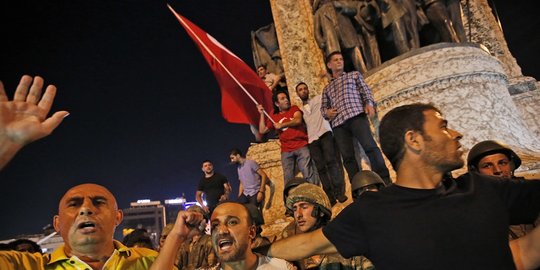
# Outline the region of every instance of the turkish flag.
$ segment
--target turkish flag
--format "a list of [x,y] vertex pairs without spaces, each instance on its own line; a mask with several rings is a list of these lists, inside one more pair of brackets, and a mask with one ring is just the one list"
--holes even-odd
[[200,50],[213,72],[218,82],[222,97],[222,115],[228,122],[250,124],[258,125],[260,115],[256,107],[256,103],[262,104],[266,111],[270,113],[273,109],[272,104],[272,94],[270,90],[266,85],[250,67],[211,36],[184,17],[175,12],[169,4],[169,8],[176,17],[192,39],[198,46]]

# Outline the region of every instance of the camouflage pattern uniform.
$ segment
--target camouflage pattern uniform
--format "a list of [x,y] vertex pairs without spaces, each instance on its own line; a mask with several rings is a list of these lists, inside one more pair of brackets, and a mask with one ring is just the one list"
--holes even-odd
[[[299,269],[303,270],[308,269],[333,270],[374,270],[375,268],[369,260],[362,256],[357,256],[350,259],[343,258],[339,253],[332,253],[334,254],[320,255],[316,255],[294,263]],[[318,186],[310,183],[305,183],[291,189],[286,201],[286,207],[293,212],[293,205],[298,202],[302,201],[310,203],[319,208],[319,211],[325,214],[322,218],[330,219],[332,215],[330,202],[324,190]],[[300,232],[296,229],[296,222],[293,222],[285,228],[281,235],[284,238],[289,237]],[[319,228],[311,228],[314,230]]]
[[182,244],[178,252],[178,269],[196,269],[202,267],[208,267],[213,266],[217,264],[217,258],[213,250],[211,236],[204,233],[199,239],[194,238],[192,241],[186,242]]

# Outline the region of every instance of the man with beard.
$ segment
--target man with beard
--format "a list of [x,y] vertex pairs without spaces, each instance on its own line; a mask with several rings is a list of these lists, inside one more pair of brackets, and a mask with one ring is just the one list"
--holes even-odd
[[[199,204],[204,210],[210,216],[215,207],[219,202],[227,200],[231,189],[230,185],[226,177],[214,171],[213,165],[210,160],[203,161],[201,170],[203,171],[204,175],[200,180],[197,187],[196,195],[196,199]],[[206,200],[206,205],[204,204],[203,199],[203,193]]]
[[247,208],[240,203],[226,202],[217,206],[210,220],[212,235],[212,240],[213,246],[221,265],[218,269],[293,269],[291,264],[283,260],[255,254],[251,249],[251,244],[256,235],[256,228]]
[[348,199],[345,193],[345,188],[344,173],[342,167],[341,159],[338,152],[330,124],[322,115],[320,110],[321,104],[321,95],[317,95],[311,98],[309,89],[306,83],[301,82],[296,85],[296,92],[298,96],[302,101],[302,109],[304,122],[306,123],[308,138],[308,146],[311,157],[315,164],[324,190],[332,205],[336,204],[336,200],[342,203]]
[[[210,219],[212,235],[212,244],[219,261],[219,264],[214,267],[204,269],[224,269],[229,270],[236,269],[240,270],[249,269],[268,270],[277,269],[293,269],[293,265],[284,260],[260,255],[253,253],[251,248],[252,242],[256,235],[256,227],[245,205],[235,202],[223,202],[216,207]],[[177,249],[180,245],[192,232],[202,218],[199,213],[180,212],[176,223],[173,229],[167,238],[164,246],[158,258],[151,269],[161,270],[166,269],[170,269],[173,265]]]
[[264,197],[266,185],[269,180],[267,175],[263,169],[259,165],[256,161],[246,158],[240,149],[235,148],[231,152],[229,157],[232,164],[236,164],[239,182],[238,202],[245,204],[251,204],[257,207],[261,212],[261,207],[264,202]]
[[461,176],[457,179],[446,177],[450,171],[464,166],[460,142],[462,135],[448,126],[440,111],[431,104],[411,104],[395,108],[384,116],[380,125],[381,147],[398,174],[395,183],[377,192],[366,192],[341,212],[336,218],[323,228],[276,242],[270,246],[267,255],[288,260],[296,260],[317,254],[326,254],[338,251],[344,257],[364,255],[371,260],[377,269],[515,269],[516,265],[521,269],[533,269],[540,264],[537,252],[540,245],[538,239],[525,236],[526,240],[508,244],[507,229],[509,224],[532,222],[536,217],[540,208],[540,181],[528,181],[512,182],[472,173]]
[[112,269],[133,270],[148,269],[157,256],[157,252],[146,248],[128,248],[121,243],[113,239],[114,231],[117,225],[122,221],[123,215],[122,211],[118,209],[115,197],[105,187],[95,184],[88,183],[75,186],[67,191],[60,201],[58,211],[58,215],[54,216],[53,222],[55,230],[62,236],[65,243],[50,254],[45,254],[10,251],[0,251],[0,269]]

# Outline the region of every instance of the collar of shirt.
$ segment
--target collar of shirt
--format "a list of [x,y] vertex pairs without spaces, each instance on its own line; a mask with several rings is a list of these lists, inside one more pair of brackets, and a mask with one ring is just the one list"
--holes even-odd
[[[51,265],[61,261],[63,261],[71,259],[71,258],[66,255],[65,251],[65,247],[63,244],[62,246],[58,248],[51,253],[49,263],[48,261],[47,265]],[[124,246],[121,242],[114,240],[113,239],[113,243],[116,251],[120,254],[124,254],[129,257],[131,254],[131,252],[128,247]],[[111,256],[113,255],[112,253]]]

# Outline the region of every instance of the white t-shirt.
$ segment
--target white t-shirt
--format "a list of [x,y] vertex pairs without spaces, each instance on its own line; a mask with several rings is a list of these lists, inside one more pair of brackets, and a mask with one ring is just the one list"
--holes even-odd
[[[258,257],[258,265],[256,269],[257,270],[282,270],[284,269],[289,270],[293,270],[295,269],[293,265],[287,261],[283,260],[284,259],[274,258],[270,257],[261,255],[257,255]],[[223,270],[222,266],[218,269]]]

